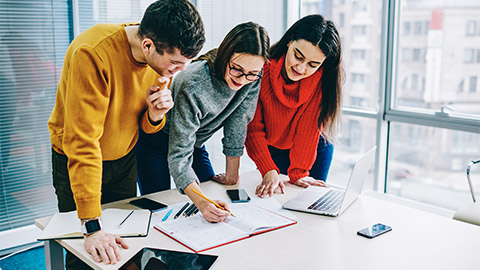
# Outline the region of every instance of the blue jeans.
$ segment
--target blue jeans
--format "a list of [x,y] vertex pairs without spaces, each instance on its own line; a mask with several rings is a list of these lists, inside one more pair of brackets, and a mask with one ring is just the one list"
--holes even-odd
[[[333,156],[334,146],[322,137],[320,137],[319,142],[317,148],[317,156],[315,161],[310,171],[310,176],[318,180],[322,180],[326,181]],[[280,173],[287,174],[288,169],[290,166],[290,156],[289,158],[290,149],[283,150],[276,148],[272,146],[268,146],[272,159],[280,170]]]
[[[139,139],[136,146],[138,181],[141,195],[143,195],[170,189],[170,174],[168,164],[168,155],[169,135],[161,131],[153,134],[147,134],[140,129],[139,132]],[[206,150],[205,145],[200,148],[195,147],[193,153],[193,162],[192,167],[198,178],[201,182],[209,180],[215,175],[213,168],[210,161],[208,152]]]

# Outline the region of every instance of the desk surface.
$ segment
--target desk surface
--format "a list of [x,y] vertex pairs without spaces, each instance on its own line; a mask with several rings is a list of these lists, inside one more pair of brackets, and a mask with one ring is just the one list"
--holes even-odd
[[[363,194],[340,216],[335,218],[297,212],[293,212],[298,218],[298,224],[256,236],[204,252],[206,254],[214,254],[220,257],[211,269],[389,269],[478,269],[480,262],[478,254],[478,244],[480,240],[480,227],[394,203],[385,196]],[[125,238],[130,248],[122,251],[122,261],[116,265],[105,265],[95,263],[83,247],[83,240],[63,240],[58,242],[96,269],[115,269],[124,263],[144,246],[191,252],[183,246],[152,228],[147,238]],[[367,239],[356,235],[356,231],[379,222],[392,226],[393,231],[372,239]],[[235,186],[226,187],[212,181],[201,184],[202,190],[212,198],[229,201],[224,190]],[[257,171],[241,174],[239,188],[245,188],[251,196],[255,196],[253,191],[262,178]],[[169,190],[146,196],[168,204],[184,201],[188,198],[175,190]],[[274,197],[282,204],[304,189],[286,183],[286,194],[275,194]],[[132,208],[125,200],[105,205],[104,207]],[[36,220],[37,227],[44,228],[50,218],[44,218]]]

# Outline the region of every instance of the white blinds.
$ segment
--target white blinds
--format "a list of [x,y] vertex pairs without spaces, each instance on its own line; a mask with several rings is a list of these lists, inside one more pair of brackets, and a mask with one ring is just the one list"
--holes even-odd
[[141,21],[144,12],[148,5],[155,1],[151,0],[79,0],[78,10],[79,8],[79,28],[81,32],[98,23],[116,23],[139,22]]
[[67,0],[32,1],[22,0],[0,1],[0,178],[0,230],[3,231],[33,223],[34,218],[48,215],[56,211],[56,201],[51,179],[50,144],[47,121],[54,104],[56,89],[64,55],[70,39],[68,4]]
[[201,15],[205,25],[206,35],[206,42],[202,52],[218,47],[226,34],[235,26],[240,23],[252,21],[266,28],[272,44],[280,39],[286,29],[284,29],[285,22],[284,11],[284,1],[274,0],[244,0],[240,1],[234,0],[196,0],[197,8]]

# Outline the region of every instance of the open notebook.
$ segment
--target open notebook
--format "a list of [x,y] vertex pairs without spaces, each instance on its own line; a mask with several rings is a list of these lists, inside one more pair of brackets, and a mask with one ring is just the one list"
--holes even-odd
[[219,223],[210,223],[204,219],[201,213],[187,218],[182,217],[163,222],[159,222],[154,225],[154,228],[172,238],[195,252],[200,252],[233,242],[258,234],[295,224],[298,223],[294,220],[280,215],[249,203],[243,203],[239,204],[230,204],[230,210],[236,217],[228,217],[226,221]]
[[[102,211],[102,216],[101,220],[104,231],[124,237],[130,237],[147,236],[149,231],[151,216],[151,212],[145,209],[139,210],[133,210],[133,212],[125,221],[119,229],[118,225],[132,212],[132,210],[110,208]],[[78,219],[76,210],[71,212],[61,213],[56,213],[49,222],[38,238],[38,241],[52,239],[62,239],[83,238],[83,234],[81,232],[80,220]]]

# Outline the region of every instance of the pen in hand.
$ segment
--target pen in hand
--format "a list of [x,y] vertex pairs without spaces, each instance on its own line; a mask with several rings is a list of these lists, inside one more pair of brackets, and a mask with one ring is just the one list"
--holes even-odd
[[123,221],[116,227],[120,229],[125,222],[134,212],[134,210],[132,210],[123,220]]
[[218,208],[223,210],[229,212],[231,216],[235,217],[235,215],[230,211],[221,206],[215,202],[208,198],[204,195],[200,193],[194,189],[192,187],[192,191],[200,196],[209,202],[213,204]]

